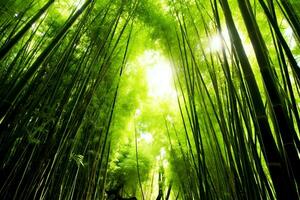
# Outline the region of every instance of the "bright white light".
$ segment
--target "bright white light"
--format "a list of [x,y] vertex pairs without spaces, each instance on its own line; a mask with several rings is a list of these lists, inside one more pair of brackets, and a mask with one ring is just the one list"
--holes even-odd
[[156,156],[156,160],[159,161],[160,160],[160,156]]
[[167,12],[168,10],[169,12],[170,8],[166,0],[160,0],[160,4],[161,4],[163,10]]
[[147,78],[149,86],[150,91],[149,92],[151,96],[156,96],[161,97],[171,95],[173,92],[173,88],[171,87],[172,81],[172,73],[169,65],[165,62],[162,62],[155,65],[151,68],[147,70]]
[[163,146],[160,150],[160,156],[162,159],[165,158],[166,154],[166,151],[164,147]]
[[294,37],[294,33],[291,27],[289,25],[285,30],[285,34],[286,36],[288,41],[287,41],[289,45],[291,48],[292,49],[294,49],[295,48],[297,44],[295,39]]
[[86,1],[87,0],[59,0],[55,1],[55,9],[59,12],[61,16],[65,18],[69,17],[70,13],[75,9],[73,8],[79,9],[83,6]]
[[139,140],[143,140],[144,141],[148,144],[151,144],[153,142],[153,138],[152,134],[148,132],[143,132],[145,133],[141,133]]
[[[227,30],[227,29],[221,33],[223,34],[221,36],[219,33],[212,36],[209,43],[209,47],[208,50],[212,52],[216,52],[222,50],[223,45],[223,39],[225,40],[225,43],[229,44],[230,43],[230,39],[229,34]],[[223,38],[222,40],[222,36]]]
[[34,30],[39,26],[35,23],[34,22],[31,26],[31,29]]
[[166,118],[166,120],[172,123],[173,123],[173,118],[169,115],[167,115]]
[[155,98],[176,98],[176,92],[174,88],[173,89],[172,71],[170,62],[162,55],[158,51],[150,50],[146,50],[143,55],[139,56],[138,61],[140,65],[146,68],[146,74],[148,89],[148,95]]
[[136,109],[135,116],[135,117],[139,117],[141,114],[141,110],[140,109]]
[[222,41],[220,35],[216,35],[212,37],[210,43],[210,48],[212,52],[219,51],[222,49]]
[[[228,30],[225,27],[220,35],[220,33],[218,33],[216,34],[211,37],[207,48],[206,47],[206,51],[213,52],[220,52],[224,46],[225,49],[225,45],[229,46],[231,42]],[[248,56],[254,55],[254,52],[251,43],[247,42],[247,37],[242,33],[244,32],[239,31],[239,35],[241,40],[242,40],[243,46],[245,51]],[[199,49],[199,47],[197,47],[195,48]]]
[[285,32],[286,36],[291,37],[293,36],[293,31],[291,27],[289,25],[289,27],[285,29]]
[[80,0],[76,2],[75,0],[75,3],[73,5],[77,8],[81,8],[82,6],[85,2],[85,0]]

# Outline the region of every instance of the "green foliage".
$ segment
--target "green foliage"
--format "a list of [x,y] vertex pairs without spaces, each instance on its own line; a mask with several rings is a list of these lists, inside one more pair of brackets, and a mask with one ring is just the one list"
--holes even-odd
[[0,199],[107,199],[106,190],[115,190],[118,196],[148,199],[299,199],[299,157],[300,115],[299,111],[300,93],[300,70],[299,66],[300,48],[300,11],[298,1],[279,0],[275,1],[255,0],[181,0],[177,1],[163,0],[103,0],[16,0],[0,0]]

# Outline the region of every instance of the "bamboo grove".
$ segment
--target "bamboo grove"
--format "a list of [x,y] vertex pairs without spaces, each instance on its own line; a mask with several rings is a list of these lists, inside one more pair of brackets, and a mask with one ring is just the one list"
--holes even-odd
[[[300,96],[300,4],[297,0],[133,0],[0,0],[0,199],[87,199],[163,199],[281,199],[299,200]],[[163,106],[156,108],[158,100],[147,104],[141,101],[148,102],[146,82],[141,76],[146,59],[137,64],[132,61],[148,48],[157,49],[170,61],[172,70],[172,84],[176,91],[175,106],[166,100]],[[160,164],[154,165],[155,156],[141,144],[141,135],[148,127],[156,134],[152,149],[162,143],[167,146],[156,160]],[[124,126],[130,122],[135,126],[126,132]],[[162,159],[166,157],[169,164],[164,166]],[[137,109],[143,105],[145,112]]]

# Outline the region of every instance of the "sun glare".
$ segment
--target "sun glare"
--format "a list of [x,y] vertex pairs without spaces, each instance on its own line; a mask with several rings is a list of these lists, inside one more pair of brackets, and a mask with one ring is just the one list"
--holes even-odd
[[140,138],[137,140],[141,141],[145,141],[147,144],[151,144],[153,141],[153,137],[151,133],[147,132],[143,132],[142,134],[141,132]]
[[135,117],[139,117],[141,114],[141,110],[140,109],[136,109],[135,116]]
[[171,9],[170,8],[167,1],[165,0],[160,0],[160,4],[163,10],[167,12]]
[[222,41],[220,35],[216,35],[212,37],[210,42],[210,46],[209,44],[211,51],[215,52],[213,51],[218,51],[222,49]]
[[146,67],[146,75],[148,86],[148,92],[149,96],[151,96],[155,98],[169,98],[176,97],[176,93],[174,87],[173,88],[172,72],[171,65],[169,61],[157,51],[149,50],[148,49],[139,59],[140,63]]
[[171,69],[169,68],[168,63],[161,62],[163,63],[156,64],[154,67],[147,70],[147,78],[150,88],[150,95],[153,96],[164,97],[162,96],[172,95],[173,91],[173,88],[171,87],[172,75]]
[[289,25],[285,30],[284,32],[286,37],[287,37],[287,39],[288,43],[292,50],[293,49],[297,46],[297,43],[294,37],[294,32],[293,30]]
[[209,51],[214,52],[216,52],[222,50],[223,44],[223,39],[221,38],[224,38],[226,44],[230,44],[230,39],[227,29],[225,30],[227,31],[223,31],[221,36],[219,33],[218,33],[212,36],[209,43],[209,48],[208,46]]
[[[211,36],[209,41],[208,46],[206,49],[206,51],[215,53],[216,52],[220,52],[224,46],[224,48],[226,48],[225,45],[230,46],[231,41],[230,38],[228,30],[225,27],[220,35],[220,33],[214,34],[216,35]],[[254,55],[254,52],[251,43],[247,42],[246,38],[242,31],[239,31],[239,35],[241,40],[242,40],[243,46],[245,51],[248,56]]]
[[84,0],[80,0],[73,2],[73,6],[75,6],[77,8],[81,8],[85,2]]
[[55,10],[57,10],[60,15],[64,18],[68,18],[71,13],[74,9],[78,9],[82,7],[86,1],[84,0],[60,0],[55,2]]

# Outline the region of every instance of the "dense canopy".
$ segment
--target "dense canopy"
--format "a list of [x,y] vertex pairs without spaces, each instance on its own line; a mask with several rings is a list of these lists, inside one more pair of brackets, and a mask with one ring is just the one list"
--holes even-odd
[[115,200],[134,199],[148,200],[249,199],[266,199],[293,200],[299,199],[300,163],[300,4],[299,0],[0,0],[0,198],[5,200],[60,199],[96,200],[101,199]]

